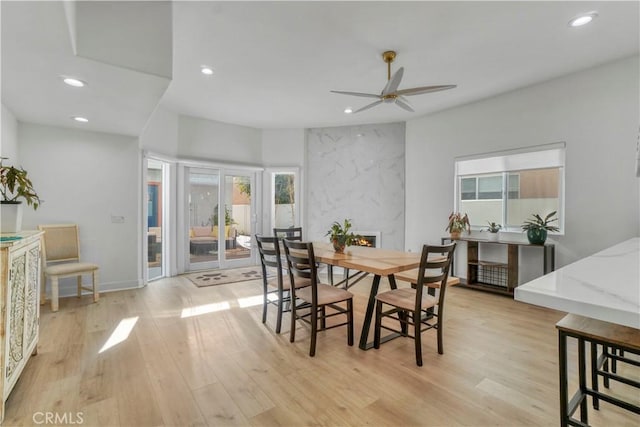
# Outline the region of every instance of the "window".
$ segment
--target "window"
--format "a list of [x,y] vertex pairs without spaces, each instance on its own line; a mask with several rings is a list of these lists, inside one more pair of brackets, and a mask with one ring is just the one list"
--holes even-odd
[[298,168],[292,167],[283,167],[275,169],[269,169],[266,171],[270,184],[271,213],[270,228],[285,228],[297,226],[301,226],[300,204],[299,181],[299,172]]
[[520,231],[520,225],[534,213],[543,216],[555,210],[559,218],[558,226],[563,234],[564,144],[555,144],[538,150],[509,152],[477,158],[456,160],[456,211],[467,213],[473,228],[485,228],[488,222],[500,223],[506,231]]

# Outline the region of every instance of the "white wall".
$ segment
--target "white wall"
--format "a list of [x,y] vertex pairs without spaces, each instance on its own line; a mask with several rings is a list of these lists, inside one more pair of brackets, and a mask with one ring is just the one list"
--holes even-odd
[[311,240],[326,240],[326,232],[334,221],[342,222],[346,218],[351,218],[354,230],[380,231],[382,248],[402,250],[404,246],[405,162],[405,123],[390,123],[371,125],[308,129],[306,170],[307,194],[307,237]]
[[258,129],[219,122],[186,116],[179,116],[178,129],[178,153],[179,157],[204,159],[251,165],[260,165],[262,158],[261,131]]
[[[556,267],[562,266],[639,234],[639,181],[635,176],[635,153],[640,113],[639,100],[639,58],[633,57],[482,101],[407,122],[406,143],[407,202],[406,209],[406,248],[416,250],[425,242],[438,242],[445,233],[446,220],[454,205],[454,157],[562,141],[566,141],[566,232],[564,236],[552,236],[556,244]],[[542,274],[540,251],[529,250],[521,253],[521,282]],[[456,252],[462,256],[466,249],[462,243]],[[464,277],[463,272],[458,268],[457,273]]]
[[19,166],[20,162],[18,157],[17,146],[18,146],[17,139],[17,121],[13,113],[2,104],[1,123],[0,155],[0,156],[9,158],[5,161],[5,165],[10,165]]
[[[305,168],[306,147],[305,140],[305,129],[272,129],[262,130],[262,165],[267,168],[272,167],[298,167],[301,175]],[[256,231],[266,235],[271,235],[271,208],[270,204],[271,192],[270,170],[263,173],[262,197],[264,209],[258,213],[259,218],[258,222],[262,229]],[[296,220],[296,225],[303,227],[303,234],[306,238],[306,229],[304,221],[305,191],[305,180],[300,176],[300,184],[298,202],[300,210],[300,214]]]
[[264,167],[277,166],[295,166],[302,167],[305,159],[305,129],[270,129],[262,131],[262,163]]
[[173,157],[177,156],[178,152],[178,115],[159,106],[158,106],[149,119],[140,137],[140,148],[150,151],[157,154],[162,154]]
[[[262,163],[262,131],[254,128],[225,123],[189,116],[181,115],[158,106],[150,118],[140,137],[140,148],[156,153],[172,157],[205,160],[253,165]],[[281,133],[276,131],[268,132],[278,144],[285,144],[287,156],[291,153],[294,159],[302,157],[302,153],[296,156],[292,151],[293,145],[291,141],[295,141],[295,131],[286,130]],[[304,133],[300,129],[298,133]]]
[[[18,132],[20,160],[32,178],[36,191],[44,201],[37,211],[25,209],[23,229],[35,229],[39,223],[79,223],[81,246],[81,256],[83,260],[94,262],[100,265],[100,290],[108,290],[137,287],[139,283],[140,242],[139,231],[140,158],[137,138],[19,122]],[[61,295],[71,295],[75,292],[73,279],[69,279],[61,284]],[[112,223],[112,215],[125,217],[123,223]]]

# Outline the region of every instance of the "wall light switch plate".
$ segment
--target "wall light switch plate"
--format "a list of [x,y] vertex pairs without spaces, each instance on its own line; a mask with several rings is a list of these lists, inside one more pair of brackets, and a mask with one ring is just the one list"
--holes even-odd
[[125,220],[124,216],[112,215],[111,216],[111,222],[114,223],[124,223],[125,221]]

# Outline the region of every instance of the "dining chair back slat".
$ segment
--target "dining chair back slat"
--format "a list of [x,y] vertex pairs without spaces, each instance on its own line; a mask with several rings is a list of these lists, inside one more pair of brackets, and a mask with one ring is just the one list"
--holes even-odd
[[273,235],[281,239],[286,239],[298,241],[302,241],[302,227],[292,227],[284,228],[274,227],[273,230]]
[[[290,286],[288,278],[285,280],[283,273],[282,256],[280,248],[280,240],[276,237],[271,237],[256,235],[256,240],[261,263],[263,283],[263,311],[262,322],[266,324],[267,314],[267,309],[269,304],[276,305],[277,309],[276,328],[276,333],[280,333],[282,321],[283,313],[290,311],[290,306],[292,303],[292,296],[291,287],[304,287],[310,284],[309,280],[299,280],[293,281],[294,285]],[[275,272],[275,277],[271,273]],[[275,299],[270,298],[275,295]]]
[[[443,355],[443,326],[444,306],[447,283],[453,255],[456,244],[454,242],[447,245],[424,245],[421,256],[417,279],[410,288],[400,288],[376,295],[376,311],[374,341],[374,346],[377,350],[382,342],[381,329],[386,329],[414,339],[415,345],[416,365],[422,366],[421,333],[432,328],[437,330],[438,353]],[[382,323],[383,318],[390,318],[400,322],[400,331]],[[435,297],[436,282],[439,294]],[[413,327],[413,335],[410,335],[410,327]],[[385,311],[383,307],[389,307]]]
[[[291,284],[300,279],[309,279],[310,286],[303,288],[296,288],[292,286],[292,308],[290,336],[290,341],[295,342],[296,321],[300,320],[307,323],[311,326],[311,339],[309,355],[313,358],[316,350],[317,332],[345,325],[347,326],[348,345],[353,346],[353,296],[350,292],[320,282],[317,273],[317,266],[312,243],[286,239],[283,242],[286,257],[289,277]],[[332,317],[342,315],[347,316],[345,321],[328,325],[326,320]]]

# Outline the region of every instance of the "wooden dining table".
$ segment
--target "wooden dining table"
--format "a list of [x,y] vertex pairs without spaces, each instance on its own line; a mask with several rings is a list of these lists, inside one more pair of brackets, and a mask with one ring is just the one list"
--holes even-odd
[[[416,253],[361,246],[351,246],[346,248],[343,253],[336,253],[330,243],[320,242],[313,242],[315,258],[317,262],[326,264],[332,267],[335,266],[357,271],[366,274],[373,274],[374,276],[370,290],[366,311],[359,342],[359,349],[367,350],[373,347],[373,342],[367,342],[375,307],[375,298],[378,292],[381,277],[386,277],[392,290],[397,288],[395,274],[418,267],[420,263],[420,254]],[[396,337],[396,336],[391,335],[383,338],[382,343]]]

